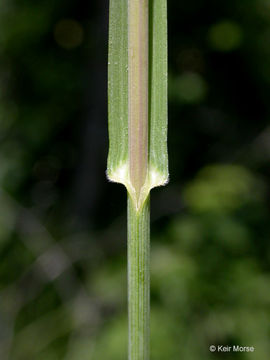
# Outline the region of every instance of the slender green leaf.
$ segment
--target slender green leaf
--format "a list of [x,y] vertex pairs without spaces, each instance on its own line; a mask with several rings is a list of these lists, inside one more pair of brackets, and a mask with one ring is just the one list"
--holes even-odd
[[150,189],[154,187],[166,184],[168,180],[168,165],[167,142],[167,0],[150,0],[149,31],[150,34],[149,39],[150,47],[149,51],[150,55],[149,64],[149,112],[150,125],[149,148],[149,185]]
[[167,134],[167,27],[166,0],[110,0],[109,52],[108,70],[109,82],[108,90],[109,110],[109,141],[110,141],[107,173],[110,180],[124,184],[128,192],[128,297],[129,319],[129,360],[149,360],[150,302],[149,296],[150,286],[150,191],[153,187],[166,184],[168,177]]
[[109,151],[107,173],[110,180],[124,184],[133,200],[137,211],[141,208],[149,193],[151,188],[165,184],[168,179],[167,130],[167,17],[166,0],[149,0],[149,19],[145,17],[148,10],[141,10],[148,7],[148,1],[120,0],[110,0],[109,50],[108,71],[109,82],[108,87],[109,115]]
[[107,167],[107,175],[110,180],[121,183],[125,185],[129,177],[128,154],[128,0],[110,0],[109,27],[109,45],[108,68],[108,109],[109,131],[109,151]]

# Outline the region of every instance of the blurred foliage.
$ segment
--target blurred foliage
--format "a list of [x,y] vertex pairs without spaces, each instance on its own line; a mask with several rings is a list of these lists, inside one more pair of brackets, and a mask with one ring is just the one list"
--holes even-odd
[[[106,78],[108,1],[59,1],[3,0],[0,6],[0,296],[0,360],[73,360],[126,359],[127,335],[125,190],[120,186],[109,184],[105,176],[107,149]],[[270,9],[268,0],[227,1],[191,0],[187,2],[172,0],[168,2],[169,22],[169,116],[170,183],[165,188],[154,190],[152,196],[152,282],[151,343],[153,360],[197,360],[220,359],[261,360],[269,358],[270,348],[270,224],[269,189],[270,177],[270,103],[268,97],[270,86]],[[255,353],[209,353],[210,344],[255,346]]]

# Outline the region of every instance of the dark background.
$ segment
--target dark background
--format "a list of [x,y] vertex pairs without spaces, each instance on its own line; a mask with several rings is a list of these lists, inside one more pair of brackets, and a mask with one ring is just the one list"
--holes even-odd
[[[2,0],[0,7],[0,324],[0,360],[123,360],[127,358],[126,247],[126,195],[123,186],[107,182],[105,174],[108,146],[106,81],[108,14],[108,1],[58,0]],[[151,360],[268,359],[270,351],[270,247],[269,243],[270,227],[269,185],[270,177],[270,6],[268,0],[222,1],[206,0],[172,1],[168,2],[169,38],[169,146],[170,182],[166,187],[152,190],[151,327]],[[209,353],[210,344],[255,346],[255,353]]]

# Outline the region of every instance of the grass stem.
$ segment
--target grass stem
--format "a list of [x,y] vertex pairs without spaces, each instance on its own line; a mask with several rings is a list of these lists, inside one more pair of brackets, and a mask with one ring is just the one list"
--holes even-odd
[[107,172],[108,178],[112,181],[124,184],[128,193],[128,302],[129,324],[129,360],[149,360],[150,314],[150,236],[149,213],[150,192],[152,188],[166,184],[168,180],[167,129],[167,0],[110,0],[109,50],[108,65],[108,104],[109,126],[109,150]]
[[135,208],[133,200],[128,196],[128,287],[129,341],[129,360],[149,360],[150,317],[150,225],[150,200],[149,195],[140,211]]

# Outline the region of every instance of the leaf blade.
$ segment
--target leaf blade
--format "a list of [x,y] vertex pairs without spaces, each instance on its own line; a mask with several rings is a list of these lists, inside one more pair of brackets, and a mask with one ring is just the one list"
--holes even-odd
[[108,67],[108,114],[109,136],[109,151],[107,165],[107,176],[112,181],[124,183],[128,166],[128,2],[125,0],[111,0],[109,12],[109,44]]
[[[148,0],[144,0],[140,3],[135,0],[110,0],[109,51],[108,75],[109,79],[108,87],[109,133],[109,150],[107,172],[107,176],[111,180],[125,185],[138,211],[143,205],[151,189],[157,186],[164,185],[168,182],[167,124],[167,0],[149,0],[149,23],[147,30],[141,38],[141,44],[136,48],[143,49],[148,46],[149,55],[145,64],[146,70],[141,66],[139,71],[135,70],[136,76],[129,76],[132,72],[129,67],[132,62],[132,38],[128,33],[132,31],[137,32],[137,39],[139,35],[138,27],[140,23],[138,17],[143,15],[144,11],[148,11]],[[144,100],[138,96],[138,91],[133,92],[132,88],[135,77],[146,77],[146,84],[139,84],[139,89],[144,89]],[[130,108],[137,109],[139,114],[135,114],[137,130],[133,123]],[[137,28],[130,25],[133,21],[132,16],[137,17],[135,21]],[[146,120],[140,121],[140,114],[146,114]],[[147,10],[139,11],[135,8],[139,5]],[[147,122],[147,130],[138,127]],[[148,132],[147,143],[143,140]],[[145,153],[147,161],[145,165],[144,160]],[[136,4],[132,12],[132,4]],[[140,56],[135,55],[138,61]],[[137,151],[132,151],[135,147]],[[143,137],[137,140],[139,136]]]
[[150,46],[149,52],[150,52],[149,61],[150,65],[149,88],[149,122],[150,126],[149,133],[149,185],[151,188],[166,184],[169,176],[168,169],[167,133],[168,120],[167,87],[167,27],[167,0],[150,0],[150,24],[149,28],[150,34],[149,38]]

